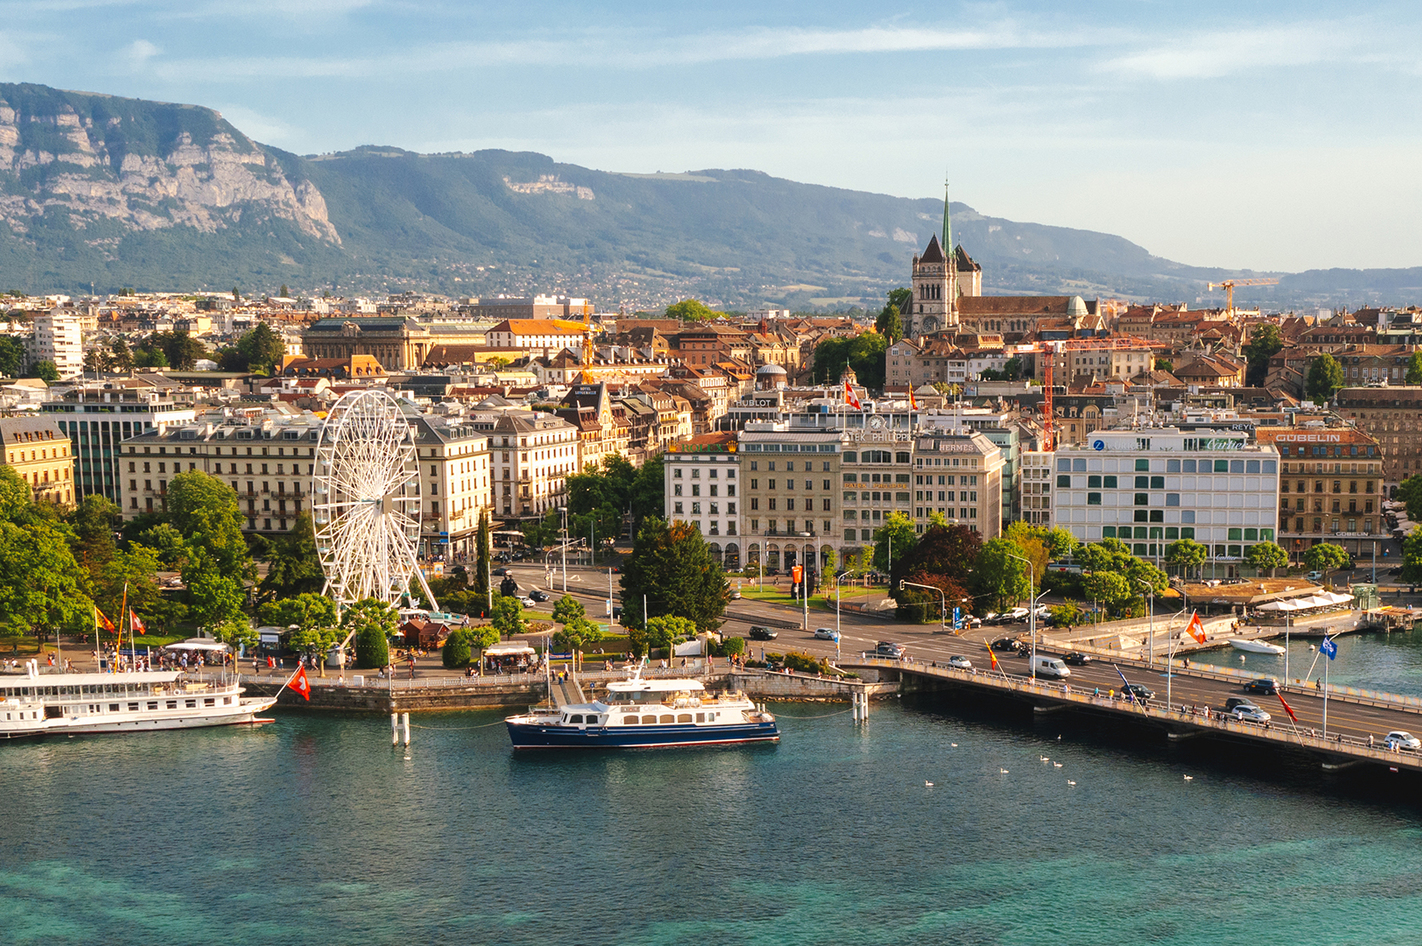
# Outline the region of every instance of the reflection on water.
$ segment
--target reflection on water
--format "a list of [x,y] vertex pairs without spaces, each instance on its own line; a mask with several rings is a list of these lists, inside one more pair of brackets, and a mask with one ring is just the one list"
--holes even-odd
[[[1329,682],[1337,685],[1376,690],[1412,696],[1422,696],[1422,633],[1407,631],[1390,634],[1376,633],[1342,635],[1337,640],[1339,651],[1328,670]],[[1265,675],[1285,677],[1286,655],[1245,654],[1231,647],[1189,655],[1191,660],[1218,666],[1226,665]],[[1319,638],[1298,639],[1290,637],[1287,642],[1288,677],[1299,679],[1317,679],[1323,676],[1326,658],[1318,653]],[[1282,635],[1271,642],[1284,646],[1286,638]]]
[[1413,941],[1422,923],[1422,827],[1414,779],[1371,772],[1327,777],[1305,760],[1260,757],[1212,744],[1170,746],[1156,734],[1067,715],[1036,721],[1018,705],[922,699],[876,705],[865,726],[830,707],[783,706],[781,745],[721,749],[513,755],[497,712],[419,716],[411,747],[390,748],[386,719],[285,715],[269,726],[109,739],[70,739],[0,746],[8,815],[0,825],[0,926],[6,943],[276,943],[871,943],[1316,943]]

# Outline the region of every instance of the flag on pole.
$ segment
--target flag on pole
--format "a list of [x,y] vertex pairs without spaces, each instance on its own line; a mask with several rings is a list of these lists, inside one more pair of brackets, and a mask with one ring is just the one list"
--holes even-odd
[[1130,692],[1129,688],[1130,686],[1129,682],[1117,665],[1113,664],[1113,667],[1121,678],[1123,684],[1126,688],[1126,693],[1129,694]]
[[986,645],[989,653],[991,665],[991,669],[998,669],[998,661],[990,645]]
[[96,623],[111,632],[115,631],[115,627],[112,621],[100,610],[95,607]]
[[910,384],[909,391],[909,399],[911,411],[917,411],[918,407],[912,386]]
[[1197,612],[1192,612],[1191,618],[1186,630],[1198,643],[1204,644],[1207,640],[1202,623]]
[[1336,642],[1333,638],[1325,638],[1319,648],[1320,652],[1328,656],[1329,660],[1335,660],[1338,650]]
[[848,380],[844,381],[844,389],[845,403],[857,410],[863,410],[862,405]]
[[143,623],[131,609],[129,613],[130,619],[130,632],[142,635],[146,634],[146,629]]
[[1276,695],[1290,719],[1296,724],[1298,723],[1298,718],[1290,706],[1285,700],[1280,691],[1276,690]]
[[308,701],[310,700],[311,691],[311,687],[305,673],[304,666],[299,665],[297,670],[289,683],[291,689],[301,695]]

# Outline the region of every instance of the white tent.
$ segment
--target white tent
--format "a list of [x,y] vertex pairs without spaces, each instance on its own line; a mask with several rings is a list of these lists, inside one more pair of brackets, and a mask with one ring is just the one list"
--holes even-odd
[[676,644],[674,647],[674,656],[701,656],[704,652],[702,639],[695,639]]
[[163,649],[171,651],[225,651],[229,649],[228,645],[209,638],[190,638],[183,641],[168,645]]
[[494,645],[483,651],[484,655],[491,657],[532,655],[536,652],[533,647],[524,642],[509,642]]

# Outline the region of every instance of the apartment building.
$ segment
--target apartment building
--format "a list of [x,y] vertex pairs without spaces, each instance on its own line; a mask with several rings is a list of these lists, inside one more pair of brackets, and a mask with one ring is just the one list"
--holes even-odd
[[60,378],[70,378],[81,374],[83,370],[83,330],[80,316],[71,311],[55,311],[46,313],[37,313],[34,317],[34,334],[29,347],[29,359],[32,366],[41,361],[51,361],[56,365]]
[[192,424],[196,416],[194,409],[158,392],[104,385],[73,388],[57,400],[43,402],[41,412],[55,420],[60,430],[69,436],[74,464],[75,502],[90,494],[99,494],[122,506],[121,444],[132,437],[151,431],[161,431],[174,424]]
[[983,434],[966,427],[928,427],[917,430],[913,443],[913,514],[916,530],[923,533],[936,513],[952,523],[962,525],[982,534],[984,540],[998,537],[1002,528],[1003,459],[1001,449]]
[[1327,428],[1258,427],[1257,442],[1275,446],[1280,454],[1281,469],[1277,540],[1295,559],[1310,547],[1324,541],[1340,545],[1351,554],[1371,552],[1374,541],[1388,536],[1382,516],[1382,453],[1375,439],[1362,430],[1342,426]]
[[864,417],[865,426],[844,429],[841,465],[844,545],[851,549],[872,544],[876,530],[895,512],[913,519],[912,491],[914,438],[907,419],[875,414]]
[[1335,396],[1335,404],[1338,414],[1374,439],[1382,456],[1382,491],[1390,498],[1402,481],[1422,473],[1422,386],[1389,386],[1383,387],[1349,387],[1341,389]]
[[51,417],[0,417],[0,447],[4,452],[4,463],[14,469],[29,487],[34,501],[70,507],[75,501],[72,443]]
[[711,555],[729,569],[741,568],[740,504],[740,455],[735,433],[711,433],[669,445],[663,456],[665,491],[665,507],[669,521],[693,524],[706,539]]
[[1254,443],[1246,432],[1183,432],[1177,428],[1097,431],[1085,445],[1064,447],[1055,452],[1054,524],[1070,531],[1082,543],[1113,537],[1129,543],[1134,554],[1160,562],[1168,544],[1179,539],[1192,539],[1208,546],[1211,572],[1234,576],[1248,546],[1259,541],[1276,541],[1280,482],[1279,455],[1273,445]]
[[811,569],[807,581],[813,588],[823,570],[830,567],[845,546],[838,525],[841,521],[841,463],[845,455],[844,435],[838,428],[822,428],[791,422],[749,422],[739,436],[742,493],[741,518],[747,565],[762,561],[767,574],[787,571],[799,563]]
[[1051,528],[1053,524],[1052,510],[1053,454],[1041,451],[1023,451],[1021,455],[1022,467],[1020,519],[1030,525]]
[[492,502],[496,513],[507,518],[534,518],[543,516],[547,510],[565,505],[566,476],[579,470],[579,428],[557,416],[545,413],[507,411],[498,416],[489,435],[489,446],[494,477]]

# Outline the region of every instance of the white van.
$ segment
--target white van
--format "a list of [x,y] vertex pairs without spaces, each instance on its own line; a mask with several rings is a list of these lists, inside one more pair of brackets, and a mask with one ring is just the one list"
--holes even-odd
[[1029,673],[1035,671],[1035,676],[1057,679],[1065,679],[1071,676],[1070,668],[1059,658],[1039,655],[1030,659]]

